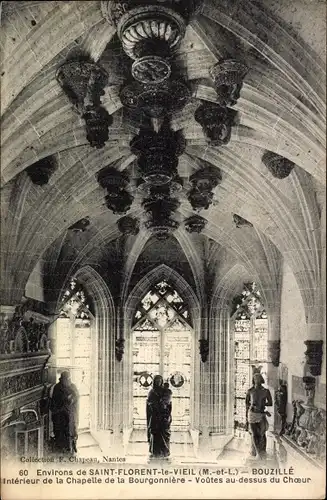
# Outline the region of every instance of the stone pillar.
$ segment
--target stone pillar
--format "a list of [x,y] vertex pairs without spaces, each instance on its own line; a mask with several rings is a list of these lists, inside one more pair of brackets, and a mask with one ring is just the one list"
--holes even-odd
[[126,363],[126,348],[124,335],[123,312],[121,307],[117,305],[116,312],[115,334],[113,335],[114,341],[113,352],[114,350],[114,399],[113,403],[114,407],[113,412],[113,437],[114,445],[118,452],[123,453],[122,446],[123,428],[126,423],[126,416],[129,409],[129,376]]
[[202,373],[203,393],[200,405],[201,410],[202,436],[200,441],[202,456],[208,459],[216,459],[225,442],[223,435],[232,434],[233,402],[234,385],[233,382],[233,375],[231,371],[231,344],[229,322],[230,324],[229,312],[228,308],[213,308],[210,315],[208,323],[209,343],[209,353],[208,362],[204,364]]
[[274,404],[276,392],[278,390],[279,384],[278,368],[280,363],[280,358],[281,342],[280,338],[281,334],[280,329],[280,295],[277,290],[274,291],[275,299],[274,303],[268,304],[265,306],[268,314],[268,358],[269,362],[268,369],[267,385],[271,393],[273,404],[273,406],[267,410],[271,413],[271,417],[268,419],[270,426],[270,431],[275,432],[280,426],[280,418],[277,413]]
[[305,347],[304,351],[305,361],[305,371],[304,376],[320,377],[322,373],[322,363],[324,346],[323,337],[323,325],[324,307],[321,302],[322,294],[321,290],[317,290],[316,297],[316,305],[312,307],[307,307],[307,327],[308,335],[307,340],[304,341]]
[[209,419],[210,407],[210,360],[212,356],[211,343],[209,338],[208,323],[208,313],[207,306],[203,306],[201,310],[201,319],[199,344],[194,355],[200,357],[200,368],[199,372],[200,380],[199,423],[200,436],[199,441],[199,456],[206,456],[210,447],[209,440],[209,427],[210,423]]
[[56,321],[52,321],[49,326],[48,329],[48,336],[51,354],[51,356],[49,360],[48,369],[48,383],[52,385],[56,383],[56,369],[55,356],[56,350],[57,330],[57,326]]

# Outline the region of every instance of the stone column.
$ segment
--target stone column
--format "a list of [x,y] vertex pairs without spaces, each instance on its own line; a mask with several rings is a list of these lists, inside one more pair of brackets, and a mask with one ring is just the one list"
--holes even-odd
[[280,426],[280,418],[275,410],[275,394],[279,386],[279,371],[281,343],[280,334],[281,336],[280,327],[280,295],[276,290],[274,295],[276,295],[274,303],[267,304],[266,308],[268,316],[268,359],[270,362],[268,366],[268,374],[267,385],[271,393],[273,404],[272,408],[267,408],[272,415],[269,419],[269,422],[272,426],[271,431],[275,432]]
[[[114,445],[118,452],[122,453],[122,435],[123,427],[126,421],[126,412],[128,412],[129,395],[128,384],[129,386],[128,375],[126,368],[126,350],[124,334],[123,311],[121,307],[117,305],[116,313],[115,335],[113,335],[114,341],[113,351],[114,353],[114,399],[113,403],[114,407],[113,412],[113,431]],[[123,399],[123,394],[125,395]]]
[[324,334],[324,319],[325,309],[322,301],[323,291],[317,288],[315,295],[315,304],[311,307],[306,307],[307,331],[307,340],[304,341],[305,346],[304,350],[305,362],[305,371],[304,376],[320,377],[322,374],[322,364],[324,344],[323,340]]
[[55,320],[51,320],[53,321],[49,324],[48,331],[48,338],[50,347],[51,355],[48,366],[48,383],[52,385],[56,383],[56,366],[55,357],[57,341],[57,325]]
[[199,344],[196,348],[195,356],[200,356],[200,369],[199,373],[200,379],[199,423],[200,436],[199,441],[199,453],[201,457],[207,454],[209,447],[209,423],[210,401],[210,360],[212,355],[212,351],[210,351],[210,344],[208,326],[208,312],[206,304],[201,310],[201,320]]
[[221,435],[231,434],[233,407],[233,376],[231,372],[231,349],[229,308],[212,308],[208,323],[209,341],[209,353],[208,362],[204,365],[203,381],[205,385],[204,395],[202,396],[201,407],[203,425],[201,442],[202,454],[208,458],[216,459],[225,442]]

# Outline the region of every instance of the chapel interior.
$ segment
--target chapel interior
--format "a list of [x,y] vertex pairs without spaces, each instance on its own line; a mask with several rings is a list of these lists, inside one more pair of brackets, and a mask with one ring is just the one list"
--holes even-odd
[[1,258],[0,361],[2,454],[46,457],[53,433],[48,399],[63,370],[69,370],[81,397],[77,448],[79,457],[125,456],[127,462],[141,463],[147,459],[146,399],[155,374],[161,374],[172,390],[171,456],[178,462],[241,462],[248,452],[248,434],[245,429],[245,396],[255,372],[261,372],[275,402],[270,410],[267,450],[276,463],[300,463],[322,468],[325,461],[326,419],[326,325],[325,68],[326,45],[325,2],[320,0],[101,0],[85,1],[1,1]]

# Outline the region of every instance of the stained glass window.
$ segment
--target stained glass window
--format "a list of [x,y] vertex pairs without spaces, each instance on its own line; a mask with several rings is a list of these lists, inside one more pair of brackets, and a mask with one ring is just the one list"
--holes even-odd
[[80,395],[79,404],[79,429],[87,429],[90,427],[92,362],[91,357],[92,348],[91,339],[91,317],[90,308],[91,304],[82,286],[73,278],[69,284],[68,288],[63,295],[61,303],[61,311],[58,319],[56,323],[56,355],[57,381],[62,371],[66,370],[70,371],[72,381],[76,386]]
[[174,288],[166,281],[161,281],[152,288],[141,301],[134,316],[133,339],[133,429],[146,429],[146,399],[155,374],[161,374],[166,382],[168,382],[173,393],[173,417],[172,430],[185,430],[189,427],[190,409],[191,368],[192,337],[189,323],[190,318],[186,303]]
[[71,315],[84,319],[88,319],[89,315],[88,313],[92,308],[92,304],[90,299],[87,295],[83,287],[75,278],[70,280],[69,285],[62,297],[61,302],[61,306],[60,317],[68,317]]
[[234,299],[235,318],[234,337],[235,389],[234,412],[234,427],[236,435],[241,435],[245,426],[246,421],[245,402],[246,393],[252,384],[252,379],[254,368],[261,372],[266,381],[268,362],[268,355],[267,351],[268,345],[268,321],[266,312],[263,305],[260,292],[255,283],[246,283],[242,294]]
[[142,299],[141,303],[144,309],[147,311],[156,303],[159,299],[158,295],[157,295],[151,291],[149,292],[148,292],[146,296]]
[[135,327],[142,322],[143,318],[148,318],[154,325],[160,323],[160,327],[165,327],[174,317],[176,313],[181,316],[191,327],[189,312],[186,303],[177,291],[166,281],[162,281],[157,284],[144,296],[134,314],[133,327]]
[[161,281],[161,282],[155,285],[155,289],[159,291],[158,292],[162,295],[166,295],[165,294],[170,287],[168,283],[165,281]]
[[175,314],[173,309],[168,306],[168,305],[164,303],[157,306],[156,306],[149,312],[149,316],[153,321],[157,322],[160,327],[165,327],[173,318]]

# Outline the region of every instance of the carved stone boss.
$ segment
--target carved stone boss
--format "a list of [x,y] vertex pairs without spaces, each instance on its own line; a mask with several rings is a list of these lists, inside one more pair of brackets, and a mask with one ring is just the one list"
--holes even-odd
[[88,60],[79,59],[75,60],[67,61],[58,68],[56,76],[58,82],[80,116],[84,119],[86,127],[87,139],[92,147],[102,148],[109,137],[109,127],[112,123],[112,118],[103,106],[101,102],[101,97],[105,94],[104,89],[108,80],[108,76],[104,69],[92,61]]
[[226,59],[220,61],[209,69],[209,74],[213,81],[216,92],[217,99],[217,103],[207,102],[203,102],[197,109],[194,116],[196,121],[201,124],[205,135],[210,143],[214,146],[221,146],[227,144],[230,140],[232,127],[235,117],[235,112],[228,107],[234,106],[239,98],[245,75],[246,76],[248,69],[242,62],[232,59]]

